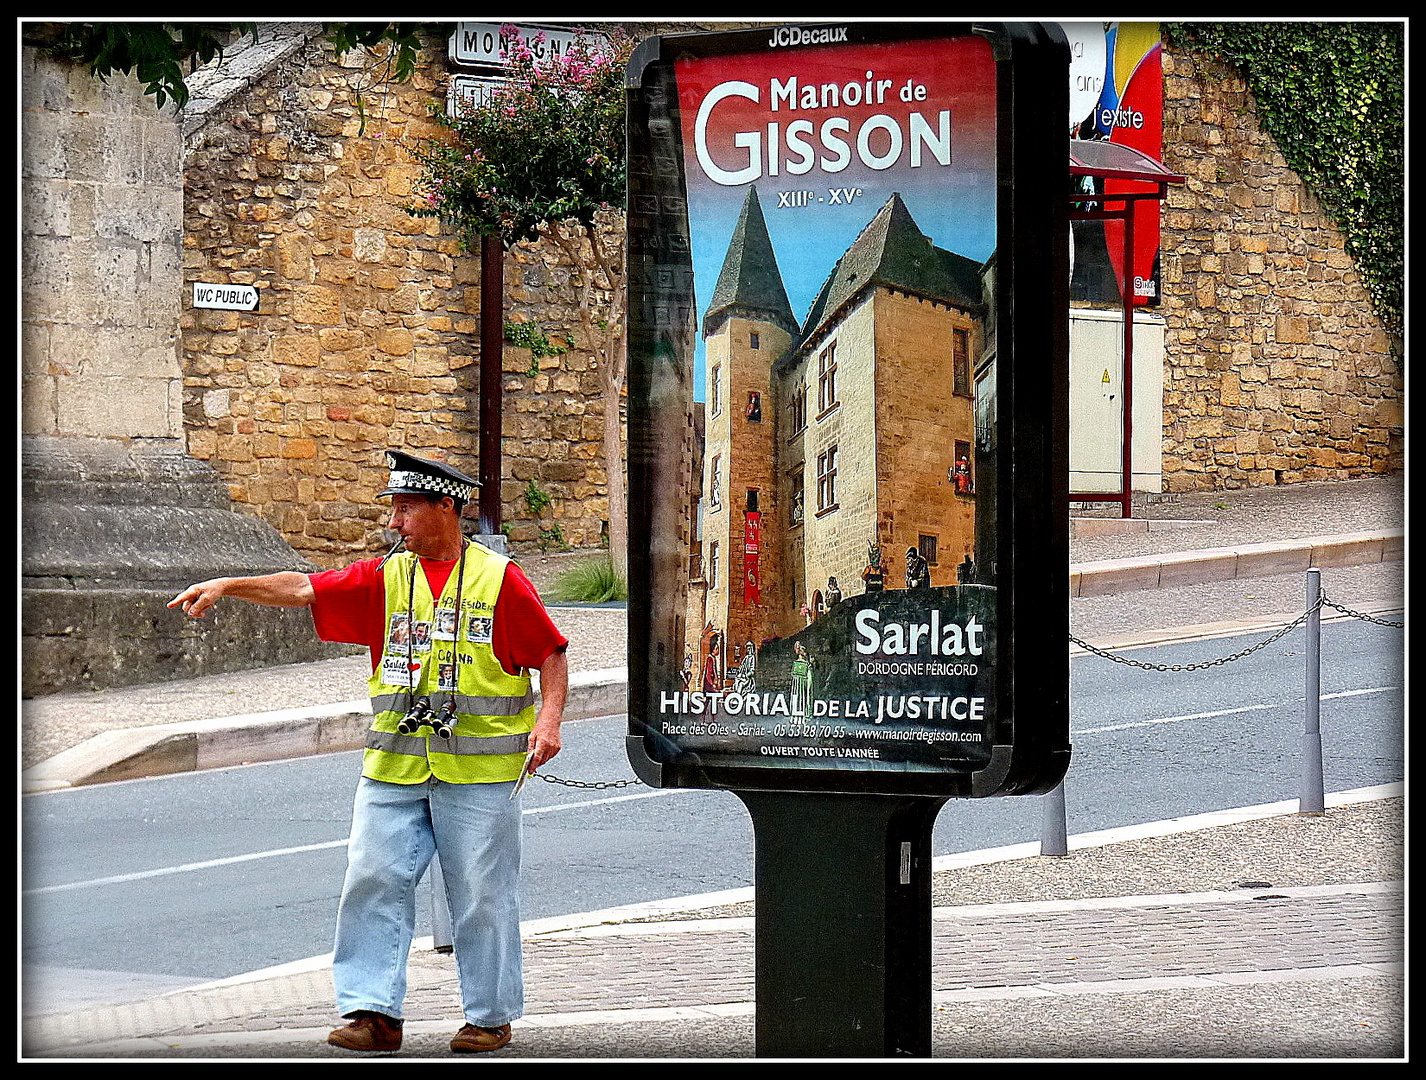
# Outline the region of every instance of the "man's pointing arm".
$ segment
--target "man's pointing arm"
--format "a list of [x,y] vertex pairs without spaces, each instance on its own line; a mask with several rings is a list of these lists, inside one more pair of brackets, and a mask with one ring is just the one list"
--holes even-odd
[[315,596],[309,577],[301,572],[288,571],[262,576],[217,578],[191,585],[167,604],[168,608],[179,607],[191,617],[202,617],[220,597],[231,597],[266,606],[287,607],[309,607]]

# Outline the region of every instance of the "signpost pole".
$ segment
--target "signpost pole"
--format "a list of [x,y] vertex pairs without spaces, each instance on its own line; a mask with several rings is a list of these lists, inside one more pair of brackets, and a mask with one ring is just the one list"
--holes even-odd
[[479,530],[484,535],[497,535],[501,527],[501,482],[502,468],[501,441],[503,422],[503,248],[498,235],[482,236],[481,257],[481,334],[479,400]]
[[756,1052],[759,1057],[882,1057],[931,1055],[931,836],[935,818],[947,799],[930,797],[739,790],[754,822],[756,859]]

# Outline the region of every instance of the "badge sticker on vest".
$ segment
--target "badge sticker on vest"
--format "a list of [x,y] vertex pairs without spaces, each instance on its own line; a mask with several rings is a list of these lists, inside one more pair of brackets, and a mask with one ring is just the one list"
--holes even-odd
[[436,611],[432,635],[435,640],[444,641],[454,641],[456,636],[458,621],[458,613],[454,608],[444,607]]
[[410,635],[410,624],[408,616],[404,613],[397,613],[390,616],[388,628],[387,641],[387,647],[403,647],[407,645]]
[[412,633],[412,647],[414,652],[423,653],[428,652],[431,648],[433,624],[429,621],[418,621],[413,624]]
[[404,655],[384,655],[381,664],[382,682],[388,685],[414,687],[418,682],[421,665],[417,662],[408,660]]
[[457,674],[456,666],[453,661],[447,660],[438,664],[438,681],[437,690],[447,692],[454,692],[457,688],[456,682]]
[[493,617],[487,616],[471,616],[467,623],[467,638],[470,642],[488,644],[492,643]]

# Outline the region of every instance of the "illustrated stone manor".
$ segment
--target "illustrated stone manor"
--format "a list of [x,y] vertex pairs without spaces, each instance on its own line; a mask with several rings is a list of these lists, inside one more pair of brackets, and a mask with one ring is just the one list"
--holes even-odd
[[976,580],[975,564],[993,553],[977,550],[976,475],[990,491],[987,459],[995,351],[985,316],[995,260],[983,265],[935,246],[921,233],[900,194],[892,194],[838,261],[801,324],[793,315],[755,187],[750,187],[704,319],[706,378],[700,491],[690,503],[695,515],[684,676],[695,689],[721,689],[750,674],[763,643],[795,634],[842,603],[879,589],[947,586]]

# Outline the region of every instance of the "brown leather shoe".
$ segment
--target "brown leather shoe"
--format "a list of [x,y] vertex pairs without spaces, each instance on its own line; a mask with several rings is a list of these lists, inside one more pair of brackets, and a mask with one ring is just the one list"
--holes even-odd
[[450,1045],[453,1052],[464,1053],[491,1051],[505,1046],[511,1039],[511,1026],[507,1024],[491,1029],[467,1023],[453,1038]]
[[351,1014],[351,1023],[330,1033],[327,1040],[330,1044],[352,1050],[367,1051],[394,1051],[401,1047],[403,1021],[382,1014],[368,1011],[359,1011]]

